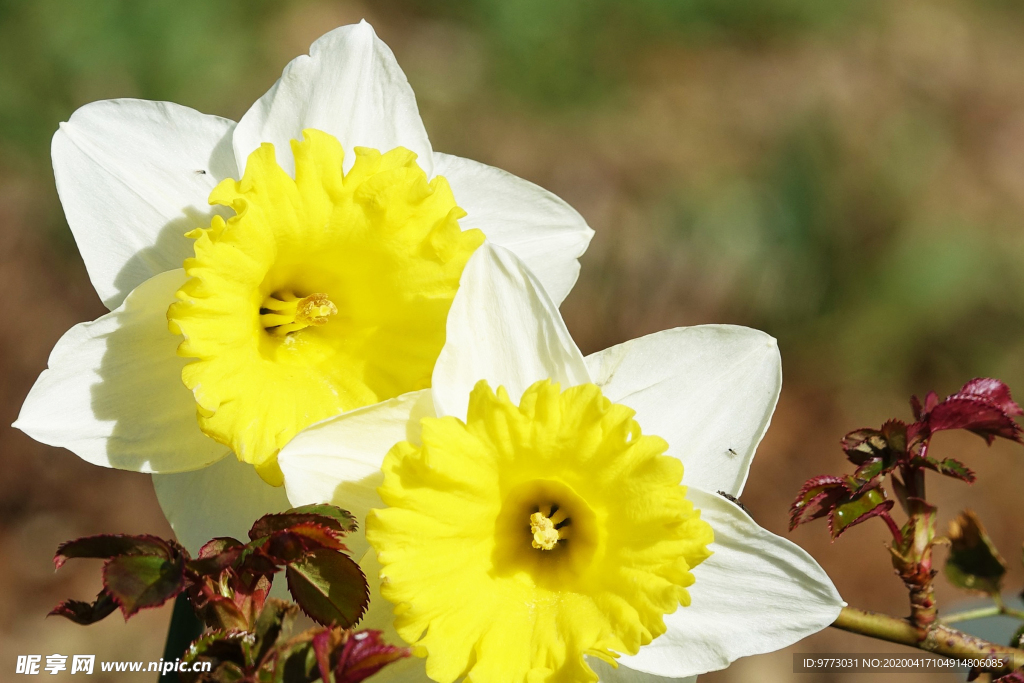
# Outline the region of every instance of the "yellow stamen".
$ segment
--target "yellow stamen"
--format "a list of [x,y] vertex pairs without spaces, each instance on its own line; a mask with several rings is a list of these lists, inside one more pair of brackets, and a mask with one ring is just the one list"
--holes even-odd
[[560,534],[552,519],[539,512],[534,512],[530,517],[531,531],[533,535],[532,547],[536,549],[553,550],[560,539]]
[[260,320],[263,327],[273,334],[280,336],[311,326],[320,326],[327,323],[329,316],[337,314],[339,308],[323,293],[317,293],[301,298],[289,293],[271,295],[265,300],[261,308]]

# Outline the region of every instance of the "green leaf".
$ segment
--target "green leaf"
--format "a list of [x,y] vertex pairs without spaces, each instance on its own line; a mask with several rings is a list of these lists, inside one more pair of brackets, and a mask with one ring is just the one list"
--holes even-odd
[[890,450],[884,434],[879,430],[867,428],[848,433],[841,441],[841,445],[849,460],[859,466],[872,459],[880,459],[886,452]]
[[244,661],[242,645],[247,635],[243,632],[237,631],[213,630],[203,634],[190,645],[183,656],[183,661],[192,662],[202,658],[208,658],[217,661],[233,661],[240,664]]
[[336,506],[328,504],[309,504],[291,509],[288,513],[297,514],[310,514],[328,518],[334,521],[338,529],[350,533],[356,531],[358,527],[357,519],[349,512]]
[[140,555],[138,556],[117,556],[107,562],[103,570],[103,584],[121,608],[126,620],[140,609],[162,605],[168,600],[178,595],[186,586],[184,557],[167,560],[162,556]]
[[289,590],[301,609],[312,619],[323,625],[335,625],[348,629],[360,619],[366,608],[369,598],[366,579],[358,565],[346,555],[332,550],[322,549],[289,566],[286,573]]
[[298,644],[281,653],[275,666],[273,683],[286,683],[314,681],[319,679],[319,670],[315,652],[310,641],[306,641]]
[[1011,647],[1020,648],[1024,647],[1024,623],[1015,633],[1010,640],[1009,644]]
[[867,459],[864,464],[858,467],[853,476],[857,479],[868,482],[880,475],[885,471],[885,462],[880,458]]
[[970,510],[965,510],[954,520],[950,522],[948,535],[951,542],[951,549],[945,565],[945,573],[950,582],[963,589],[983,592],[992,595],[999,595],[1001,588],[1002,580],[1007,570],[1005,562],[986,533],[984,528],[977,516]]
[[836,506],[829,515],[829,525],[831,533],[833,539],[837,538],[847,529],[868,519],[888,512],[893,506],[894,502],[886,499],[884,490],[880,488],[872,488]]
[[270,597],[265,603],[255,625],[256,642],[254,652],[254,661],[260,662],[271,648],[280,645],[287,637],[291,630],[298,608],[294,603],[287,602]]
[[907,445],[907,429],[905,424],[895,419],[884,424],[880,430],[870,429],[862,429],[851,432],[844,437],[841,443],[843,449],[852,463],[860,467],[871,461],[878,461],[878,468],[886,472],[890,471],[906,453]]
[[940,460],[929,457],[918,457],[913,459],[911,464],[927,468],[943,475],[958,479],[968,483],[973,483],[976,478],[975,473],[958,460],[952,458]]
[[160,556],[168,559],[185,551],[178,545],[155,536],[144,535],[136,536],[107,534],[81,538],[66,542],[60,545],[54,558],[54,562],[57,569],[61,568],[68,559],[83,558],[107,559],[117,556],[136,556],[143,555]]
[[200,617],[207,626],[226,631],[245,630],[249,629],[249,621],[246,613],[230,598],[217,594],[205,596],[203,605],[200,611]]

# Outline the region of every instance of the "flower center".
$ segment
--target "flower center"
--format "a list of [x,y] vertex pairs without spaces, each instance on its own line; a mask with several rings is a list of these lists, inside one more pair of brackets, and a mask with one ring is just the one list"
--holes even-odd
[[553,479],[534,479],[510,488],[495,522],[495,543],[493,559],[495,573],[506,576],[519,576],[520,580],[539,586],[566,588],[578,585],[586,577],[601,543],[601,526],[593,509],[573,488],[562,481]]
[[556,518],[560,511],[557,506],[553,506],[548,516],[539,511],[530,515],[530,522],[531,532],[533,536],[532,547],[536,549],[547,550],[552,550],[562,538],[558,530],[572,522],[567,516],[563,519]]
[[478,230],[462,231],[457,221],[464,215],[443,176],[428,180],[411,151],[399,148],[386,152],[356,147],[352,169],[343,174],[341,143],[326,133],[306,129],[303,141],[292,141],[296,172],[292,177],[277,164],[274,147],[266,143],[250,155],[241,180],[226,179],[212,191],[209,202],[229,207],[237,214],[227,219],[215,215],[209,228],[188,233],[195,239],[195,256],[183,264],[189,277],[167,312],[171,332],[185,336],[177,354],[196,359],[182,370],[183,382],[194,392],[200,428],[213,439],[230,446],[240,460],[253,464],[266,482],[279,486],[283,479],[276,460],[277,453],[298,431],[319,420],[429,386],[433,366],[444,343],[446,319],[467,259],[485,238]]
[[283,336],[310,326],[322,326],[328,322],[329,316],[337,314],[338,308],[325,293],[316,293],[301,298],[290,292],[273,294],[265,299],[260,309],[260,322],[266,331],[277,336]]

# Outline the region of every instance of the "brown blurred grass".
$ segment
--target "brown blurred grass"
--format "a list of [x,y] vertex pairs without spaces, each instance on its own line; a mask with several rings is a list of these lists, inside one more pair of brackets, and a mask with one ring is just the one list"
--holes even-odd
[[[1021,16],[1009,6],[938,0],[868,6],[870,10],[795,23],[743,14],[680,19],[676,32],[634,22],[613,50],[604,18],[555,17],[553,26],[511,23],[488,3],[460,2],[454,11],[428,2],[344,3],[309,0],[244,10],[229,2],[201,23],[174,13],[141,20],[117,2],[110,20],[75,28],[52,1],[31,12],[16,3],[0,3],[0,36],[23,36],[23,70],[6,53],[0,76],[0,286],[8,303],[0,335],[0,424],[10,424],[54,343],[68,327],[103,313],[63,222],[47,167],[46,138],[75,107],[100,97],[139,96],[172,100],[235,119],[275,78],[283,64],[331,27],[366,17],[395,52],[413,84],[435,148],[499,166],[551,189],[574,205],[597,231],[577,286],[562,308],[568,325],[584,353],[672,326],[723,322],[757,326],[780,339],[786,380],[777,415],[754,465],[744,500],[760,524],[801,544],[824,566],[850,604],[902,614],[907,599],[887,564],[882,525],[864,525],[832,546],[821,523],[786,534],[786,507],[804,478],[844,469],[837,439],[851,429],[909,415],[909,393],[951,392],[971,376],[990,375],[1024,388],[1024,260],[1024,43]],[[160,655],[169,609],[85,628],[42,617],[60,598],[90,598],[98,588],[97,567],[84,562],[53,575],[49,557],[62,539],[100,532],[168,532],[145,476],[99,469],[5,427],[0,430],[5,475],[0,481],[0,666],[13,667],[16,654],[95,653],[102,659],[154,659]],[[943,434],[936,447],[977,469],[978,484],[930,483],[944,523],[963,507],[975,508],[1011,562],[1010,586],[1024,584],[1024,570],[1016,560],[1024,531],[1019,505],[1024,484],[1024,455],[1018,447]],[[786,652],[748,659],[707,680],[798,681]],[[895,649],[855,636],[827,630],[790,651],[883,651]],[[571,49],[532,52],[516,46],[520,30],[543,45],[568,21]],[[947,605],[963,597],[943,587],[939,597]],[[855,680],[890,680],[861,674]]]

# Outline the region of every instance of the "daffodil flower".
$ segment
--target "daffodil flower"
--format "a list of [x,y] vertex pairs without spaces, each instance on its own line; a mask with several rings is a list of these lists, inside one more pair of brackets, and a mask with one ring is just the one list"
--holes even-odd
[[180,540],[193,550],[213,536],[242,536],[254,518],[287,506],[276,453],[297,432],[316,421],[429,386],[433,366],[444,343],[445,322],[467,260],[484,241],[505,245],[529,264],[553,299],[561,301],[575,282],[579,258],[593,234],[578,213],[547,191],[492,167],[432,151],[411,89],[391,52],[366,22],[329,32],[286,67],[280,79],[237,123],[171,103],[130,100],[99,101],[77,110],[54,136],[52,150],[58,192],[96,292],[112,312],[66,332],[25,402],[16,426],[41,442],[67,448],[96,465],[153,473],[158,498]]
[[761,332],[731,325],[678,328],[637,339],[583,358],[542,285],[508,250],[485,244],[469,260],[447,322],[447,339],[433,372],[432,387],[324,421],[301,432],[280,454],[288,495],[293,504],[331,501],[367,518],[366,534],[372,547],[362,561],[375,590],[366,623],[408,641],[420,657],[393,666],[387,675],[397,680],[450,682],[467,676],[474,681],[639,681],[682,678],[726,667],[736,658],[780,649],[831,624],[844,604],[824,571],[799,547],[760,528],[742,509],[719,493],[741,494],[756,447],[767,429],[781,388],[781,366],[776,341]]

